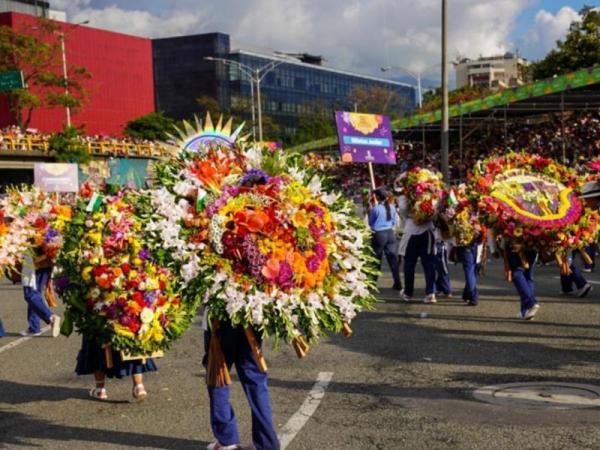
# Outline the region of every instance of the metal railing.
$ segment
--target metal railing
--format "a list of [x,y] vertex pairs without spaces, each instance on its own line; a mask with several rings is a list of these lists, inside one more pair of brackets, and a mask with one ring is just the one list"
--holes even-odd
[[[156,143],[152,144],[146,143],[135,143],[123,141],[101,140],[96,140],[92,141],[82,141],[82,145],[89,154],[96,156],[137,157],[154,158],[161,158],[167,156],[168,153],[166,148],[160,144]],[[5,152],[17,153],[20,152],[39,152],[45,155],[49,155],[50,149],[47,136],[28,135],[18,136],[8,136],[0,134],[0,155]]]

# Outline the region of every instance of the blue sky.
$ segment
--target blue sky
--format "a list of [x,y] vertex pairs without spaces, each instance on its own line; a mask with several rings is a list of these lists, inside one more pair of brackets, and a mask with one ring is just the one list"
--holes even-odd
[[[440,0],[144,0],[51,0],[52,7],[66,10],[70,21],[90,20],[90,26],[148,37],[160,37],[220,31],[230,34],[235,45],[290,51],[304,51],[324,55],[331,66],[353,71],[380,75],[379,67],[390,64],[401,65],[417,72],[440,61]],[[497,54],[518,49],[528,59],[538,59],[553,47],[556,40],[563,38],[571,21],[577,19],[577,11],[587,2],[572,0],[450,0],[449,58]]]

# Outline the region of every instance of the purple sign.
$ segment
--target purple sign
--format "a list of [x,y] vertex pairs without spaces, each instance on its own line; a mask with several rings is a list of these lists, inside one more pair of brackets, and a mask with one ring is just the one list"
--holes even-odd
[[336,121],[340,146],[341,158],[344,163],[396,164],[396,158],[391,131],[390,121],[388,116],[337,111],[336,116]]
[[36,163],[34,166],[34,185],[46,192],[78,192],[78,168],[77,164],[58,163]]

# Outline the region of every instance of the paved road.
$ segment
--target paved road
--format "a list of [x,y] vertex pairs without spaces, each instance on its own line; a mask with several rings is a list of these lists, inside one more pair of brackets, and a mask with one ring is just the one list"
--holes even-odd
[[[321,341],[304,360],[298,361],[290,347],[268,352],[275,420],[280,429],[298,411],[321,372],[333,372],[333,377],[319,407],[288,446],[289,450],[322,449],[579,449],[600,448],[600,409],[562,411],[552,410],[539,411],[490,405],[473,400],[472,391],[484,385],[518,381],[568,381],[600,385],[600,275],[590,275],[596,289],[587,299],[559,298],[556,266],[543,268],[538,272],[538,293],[543,306],[534,322],[517,321],[518,304],[512,286],[501,280],[498,262],[488,268],[489,275],[481,281],[482,301],[478,308],[465,307],[459,299],[445,300],[435,305],[403,304],[389,288],[391,281],[388,276],[381,279],[381,303],[374,312],[364,313],[353,325],[355,335],[351,338],[335,337]],[[25,308],[19,287],[0,285],[0,314],[10,335],[0,340],[0,447],[10,448],[81,449],[153,448],[176,449],[202,449],[211,440],[201,359],[201,331],[196,324],[159,363],[160,370],[145,379],[150,398],[142,404],[130,403],[130,383],[124,380],[109,383],[110,403],[92,402],[85,397],[92,380],[75,376],[73,370],[80,339],[37,337],[3,352],[2,347],[20,338],[15,333],[24,327]],[[236,384],[233,398],[244,438],[249,442],[250,420],[241,389]],[[460,267],[452,267],[456,288],[460,283]]]

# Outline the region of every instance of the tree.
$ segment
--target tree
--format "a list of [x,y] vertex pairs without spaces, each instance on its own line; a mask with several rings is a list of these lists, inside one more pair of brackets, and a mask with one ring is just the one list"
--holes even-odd
[[334,114],[335,108],[322,101],[318,101],[311,103],[304,103],[302,110],[305,112],[298,118],[298,126],[294,134],[285,137],[284,141],[288,144],[293,145],[297,145],[319,139],[329,137],[336,134],[336,128]]
[[[449,92],[449,104],[458,104],[484,97],[493,93],[493,89],[477,85],[472,86],[466,85],[462,87]],[[423,105],[421,111],[426,112],[436,110],[442,108],[442,90],[440,86],[434,90],[426,92],[423,97]]]
[[36,20],[36,25],[16,29],[6,26],[0,26],[0,72],[22,70],[25,83],[24,88],[2,93],[8,100],[10,109],[18,126],[24,129],[28,127],[31,121],[34,110],[41,108],[47,108],[68,107],[75,110],[81,106],[87,94],[81,82],[92,77],[85,67],[70,65],[67,70],[67,80],[64,76],[62,68],[61,39],[65,39],[58,24],[47,19],[40,18]]
[[552,77],[556,75],[560,75],[595,65],[600,63],[600,10],[591,6],[584,6],[580,12],[581,20],[572,22],[567,35],[564,41],[557,41],[557,48],[550,51],[546,57],[530,66],[530,72],[535,80]]
[[199,107],[199,117],[204,118],[208,112],[212,117],[219,117],[222,113],[224,116],[228,115],[227,111],[223,111],[220,107],[219,102],[213,97],[206,95],[196,98],[196,102]]
[[351,94],[348,101],[356,104],[358,111],[363,113],[384,114],[390,116],[392,120],[402,117],[406,111],[407,105],[406,98],[401,95],[397,92],[389,88],[380,86],[371,86],[367,87],[355,87]]
[[135,139],[144,139],[154,141],[165,141],[168,139],[168,135],[175,131],[176,124],[174,120],[166,116],[161,112],[151,112],[151,113],[141,116],[128,122],[123,130],[125,135]]
[[90,161],[91,156],[86,150],[83,142],[81,138],[83,131],[82,129],[74,126],[65,126],[61,132],[53,134],[49,141],[50,154],[59,162],[64,162],[84,164]]

